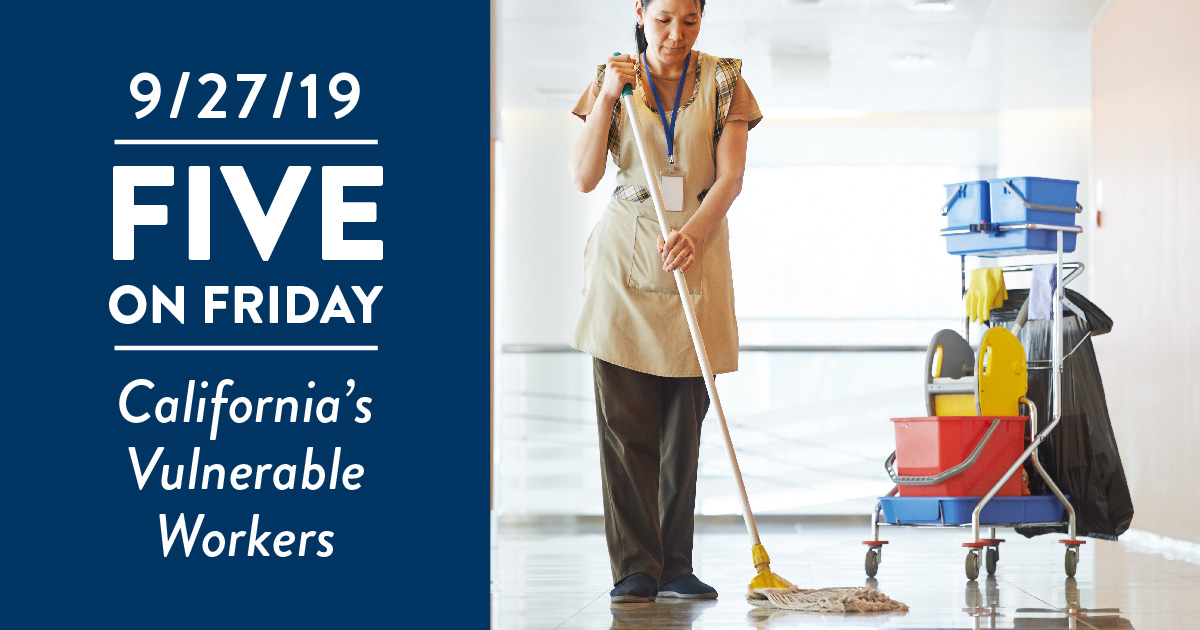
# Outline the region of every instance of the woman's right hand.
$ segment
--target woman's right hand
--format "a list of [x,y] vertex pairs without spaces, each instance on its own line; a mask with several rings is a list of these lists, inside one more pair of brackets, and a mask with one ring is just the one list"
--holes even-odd
[[636,58],[624,53],[623,55],[612,56],[606,59],[606,69],[603,83],[600,96],[609,97],[619,101],[623,89],[626,84],[636,84]]
[[620,98],[624,85],[636,81],[636,59],[628,55],[616,55],[606,59],[603,82],[592,110],[600,115],[586,115],[584,131],[574,145],[568,166],[571,172],[574,185],[580,192],[590,192],[595,188],[604,175],[606,164],[607,143],[611,128],[611,112]]

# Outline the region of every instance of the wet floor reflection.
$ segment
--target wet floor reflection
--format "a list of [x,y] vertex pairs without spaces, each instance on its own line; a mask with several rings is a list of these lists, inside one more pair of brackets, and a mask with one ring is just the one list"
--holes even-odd
[[[1054,628],[1082,629],[1093,628],[1133,629],[1130,621],[1120,617],[1120,608],[1084,608],[1080,606],[1080,592],[1075,578],[1065,578],[1062,589],[1067,604],[1062,608],[1019,607],[1014,610],[1012,629]],[[977,582],[968,582],[966,595],[967,607],[963,610],[976,619],[975,628],[1001,628],[1007,626],[981,624],[981,619],[988,618],[994,620],[1001,616],[1000,588],[995,577],[990,576],[985,580],[982,592]]]
[[[1124,630],[1134,628],[1128,619],[1117,617],[1072,617],[1053,619],[1041,619],[1017,618],[1011,627],[1015,630],[1030,630],[1091,629]],[[990,626],[976,626],[976,628],[987,628]]]
[[642,603],[610,604],[610,610],[612,617],[611,630],[628,630],[652,628],[664,628],[689,630],[694,627],[694,623],[705,611],[718,605],[716,600],[701,600],[692,602],[686,601],[670,601]]
[[[1133,629],[1131,622],[1122,617],[1118,608],[1085,608],[1080,605],[1080,592],[1075,578],[1067,578],[1061,588],[1067,604],[1064,608],[1042,607],[1005,607],[1004,595],[1010,591],[1019,598],[1023,593],[1015,587],[1004,585],[993,575],[978,581],[968,581],[963,590],[962,624],[929,626],[924,623],[925,614],[915,614],[911,625],[907,623],[908,612],[830,614],[761,608],[751,608],[745,613],[744,626],[757,629],[827,627],[882,628],[940,628],[1036,630],[1079,629]],[[610,604],[611,630],[658,629],[689,630],[712,627],[735,627],[728,623],[731,618],[717,610],[718,601],[707,600],[696,602],[667,601],[635,604]],[[864,585],[878,590],[878,580],[869,577]]]
[[1003,616],[1000,607],[1000,591],[995,576],[989,576],[984,580],[984,587],[981,593],[979,581],[968,581],[965,590],[965,606],[962,611],[975,618],[986,618],[995,619]]
[[1057,567],[1046,567],[1046,557],[1061,553],[1055,541],[1031,540],[1016,546],[996,575],[964,580],[953,533],[921,532],[896,545],[886,569],[878,578],[865,578],[855,528],[832,527],[820,530],[807,527],[791,549],[777,543],[787,577],[805,588],[861,585],[880,591],[910,607],[907,612],[833,614],[754,608],[743,599],[747,573],[744,534],[706,534],[699,540],[697,572],[723,594],[717,601],[665,601],[641,604],[611,604],[608,595],[611,583],[602,532],[517,533],[495,548],[493,588],[493,628],[500,630],[600,630],[648,628],[665,630],[762,629],[780,628],[983,629],[1187,629],[1200,627],[1189,611],[1200,598],[1200,573],[1193,566],[1131,552],[1116,543],[1097,544],[1076,578],[1065,578]]

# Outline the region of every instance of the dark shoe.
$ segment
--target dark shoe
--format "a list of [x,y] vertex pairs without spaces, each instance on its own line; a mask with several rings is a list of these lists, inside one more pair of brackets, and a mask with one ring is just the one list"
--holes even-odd
[[654,601],[657,591],[656,580],[647,574],[639,572],[630,575],[620,580],[610,592],[611,601],[615,603],[648,602]]
[[689,573],[677,577],[669,582],[658,587],[658,596],[665,598],[694,599],[714,599],[718,597],[718,593],[710,586],[702,582],[693,574]]

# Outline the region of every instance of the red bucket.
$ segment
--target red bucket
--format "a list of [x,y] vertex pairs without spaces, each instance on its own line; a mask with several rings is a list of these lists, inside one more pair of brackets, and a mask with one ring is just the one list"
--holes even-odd
[[[898,496],[983,497],[1020,457],[1023,450],[1028,417],[960,416],[934,416],[936,417],[893,418],[896,442],[896,471],[901,476],[933,476],[957,465],[967,459],[987,432],[993,420],[1000,420],[999,425],[973,465],[960,473],[936,485],[900,485]],[[1019,469],[1003,485],[996,496],[1022,496],[1022,474]]]

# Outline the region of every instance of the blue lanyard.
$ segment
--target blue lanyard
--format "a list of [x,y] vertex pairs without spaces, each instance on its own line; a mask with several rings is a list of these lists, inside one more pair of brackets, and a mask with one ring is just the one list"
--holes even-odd
[[674,161],[673,141],[676,118],[679,110],[684,84],[686,80],[691,53],[686,58],[679,84],[676,99],[669,126],[660,100],[647,64],[645,54],[643,51],[642,60],[650,86],[666,136],[667,147],[669,162],[673,171]]

